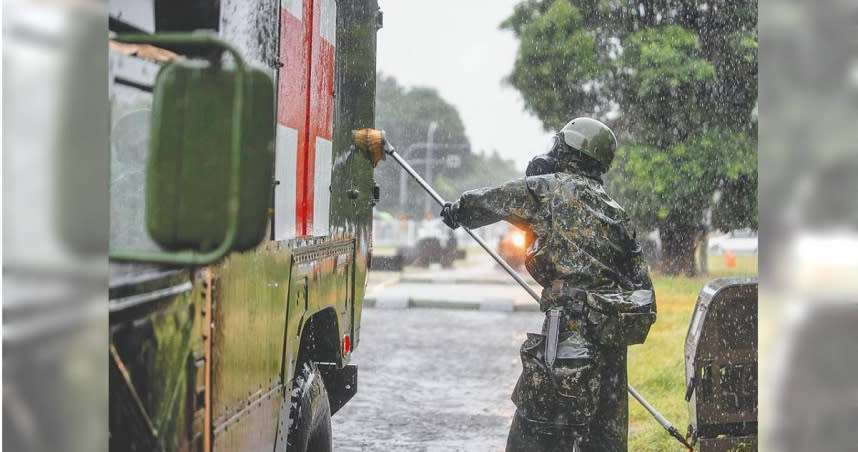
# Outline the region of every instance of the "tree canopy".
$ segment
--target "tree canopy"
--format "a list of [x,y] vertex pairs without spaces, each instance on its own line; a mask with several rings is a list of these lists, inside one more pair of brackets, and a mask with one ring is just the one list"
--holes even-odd
[[516,63],[507,81],[522,93],[526,108],[540,118],[546,130],[557,130],[568,120],[578,116],[593,116],[609,124],[621,140],[614,170],[608,174],[610,189],[626,207],[640,230],[660,229],[667,272],[694,272],[694,246],[708,211],[712,212],[712,225],[722,230],[757,226],[757,169],[756,150],[757,58],[756,3],[731,0],[698,1],[684,0],[616,1],[578,0],[526,0],[517,5],[512,15],[501,26],[514,32],[519,41]]
[[400,85],[394,77],[379,74],[376,87],[376,127],[384,129],[391,141],[403,151],[411,144],[425,142],[429,126],[433,121],[439,123],[433,139],[439,143],[468,143],[464,125],[455,107],[444,100],[434,88],[426,87],[413,87],[407,88]]

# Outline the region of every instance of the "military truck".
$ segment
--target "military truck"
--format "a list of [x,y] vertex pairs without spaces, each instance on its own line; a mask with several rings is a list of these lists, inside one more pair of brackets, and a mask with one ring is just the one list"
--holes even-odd
[[372,209],[380,194],[373,180],[374,158],[353,150],[351,130],[374,126],[376,33],[382,20],[376,0],[111,0],[109,57],[111,193],[109,391],[111,450],[331,450],[331,418],[357,390],[357,368],[349,360],[360,339],[361,310],[372,251]]

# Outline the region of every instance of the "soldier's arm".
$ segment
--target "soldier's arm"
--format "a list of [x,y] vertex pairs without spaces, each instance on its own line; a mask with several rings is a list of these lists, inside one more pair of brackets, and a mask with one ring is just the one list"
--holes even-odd
[[454,205],[455,218],[460,224],[469,228],[477,228],[503,220],[507,221],[519,227],[526,227],[536,220],[540,206],[537,195],[528,186],[525,178],[521,178],[506,183],[497,187],[482,188],[465,192]]

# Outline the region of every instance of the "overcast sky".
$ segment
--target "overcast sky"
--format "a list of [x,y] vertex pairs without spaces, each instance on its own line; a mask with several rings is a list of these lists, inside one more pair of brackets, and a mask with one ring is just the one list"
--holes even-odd
[[384,26],[378,33],[378,69],[385,74],[392,75],[404,86],[426,86],[436,88],[444,99],[459,110],[474,151],[495,149],[505,158],[514,159],[521,170],[533,155],[544,151],[551,134],[542,131],[540,122],[531,114],[524,112],[521,96],[514,88],[504,85],[502,80],[512,69],[518,44],[511,32],[499,30],[499,24],[510,15],[517,0],[378,0],[384,15]]

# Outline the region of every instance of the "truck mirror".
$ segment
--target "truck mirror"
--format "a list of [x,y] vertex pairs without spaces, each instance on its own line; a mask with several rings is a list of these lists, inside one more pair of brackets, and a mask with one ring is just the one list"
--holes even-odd
[[[194,46],[218,49],[209,60],[178,58],[165,65],[158,74],[154,87],[148,162],[146,171],[145,210],[147,228],[152,239],[168,252],[112,252],[111,258],[122,260],[137,260],[185,265],[204,265],[214,261],[231,251],[240,251],[255,247],[264,237],[269,213],[274,155],[274,126],[273,81],[264,72],[246,67],[237,51],[210,33],[195,32],[118,36],[119,41],[151,44]],[[232,55],[230,68],[222,64],[220,54],[225,51]]]
[[[238,188],[238,224],[232,249],[243,250],[254,247],[261,241],[266,227],[271,189],[274,145],[273,88],[270,78],[260,70],[246,70],[242,89],[237,86],[238,71],[200,60],[175,60],[162,68],[157,77],[153,96],[150,153],[146,177],[146,220],[149,233],[155,242],[167,249],[195,249],[211,252],[226,238],[230,215],[230,180],[237,168]],[[238,165],[231,161],[231,148],[238,145],[240,156]]]

